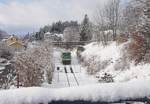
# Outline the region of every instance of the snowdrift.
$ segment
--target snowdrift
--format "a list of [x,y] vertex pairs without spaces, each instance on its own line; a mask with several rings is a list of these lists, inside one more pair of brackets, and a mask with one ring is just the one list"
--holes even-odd
[[107,46],[103,46],[102,44],[95,43],[91,43],[85,46],[85,50],[86,51],[82,52],[81,56],[84,61],[83,62],[87,67],[87,71],[97,76],[102,76],[103,73],[108,73],[113,76],[115,82],[121,82],[133,80],[138,79],[150,79],[150,64],[142,64],[142,63],[135,66],[134,62],[129,61],[124,55],[127,55],[126,45],[127,46],[129,42],[128,42],[121,44],[120,45],[115,42],[113,42]]
[[37,87],[25,88],[10,90],[6,90],[0,91],[0,104],[35,104],[42,103],[47,104],[48,102],[61,100],[62,101],[73,101],[77,100],[90,101],[95,101],[108,102],[122,100],[140,98],[142,98],[150,96],[150,80],[145,81],[143,80],[138,80],[134,81],[130,81],[125,83],[117,83],[99,84],[87,86],[65,88],[55,89],[41,88]]

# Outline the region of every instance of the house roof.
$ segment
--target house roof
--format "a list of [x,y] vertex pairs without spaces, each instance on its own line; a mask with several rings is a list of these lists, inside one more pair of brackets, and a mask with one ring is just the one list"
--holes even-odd
[[20,42],[16,41],[11,43],[8,45],[10,46],[14,44],[17,44],[24,45]]

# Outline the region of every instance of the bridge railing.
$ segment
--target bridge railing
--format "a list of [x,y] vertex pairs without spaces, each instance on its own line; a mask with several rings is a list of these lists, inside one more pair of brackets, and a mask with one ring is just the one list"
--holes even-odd
[[57,42],[55,41],[51,43],[54,45],[84,45],[92,42],[94,41],[81,41],[77,42],[73,41],[67,42]]

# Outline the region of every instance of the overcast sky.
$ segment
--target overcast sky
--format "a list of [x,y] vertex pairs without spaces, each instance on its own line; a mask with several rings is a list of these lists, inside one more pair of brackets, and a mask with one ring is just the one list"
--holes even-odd
[[50,24],[55,21],[60,20],[76,20],[80,21],[83,19],[84,15],[84,14],[88,14],[91,20],[92,20],[92,17],[95,10],[98,5],[101,6],[107,0],[0,0],[0,29],[2,29],[8,32],[8,33],[23,34],[29,32],[37,31],[38,28],[43,26],[47,24]]

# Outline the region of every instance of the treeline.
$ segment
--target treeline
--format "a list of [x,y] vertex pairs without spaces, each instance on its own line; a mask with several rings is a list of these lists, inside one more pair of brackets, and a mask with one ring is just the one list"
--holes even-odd
[[44,33],[48,32],[53,33],[63,34],[63,32],[66,27],[77,26],[78,28],[79,25],[77,21],[63,21],[65,22],[61,21],[58,21],[51,24],[52,25],[47,25],[42,28],[40,28],[39,32],[36,32],[35,37],[37,40],[42,40],[44,37]]
[[[78,21],[60,21],[60,20],[56,22],[54,22],[50,25],[45,25],[44,27],[40,28],[38,32],[34,33],[29,33],[26,35],[25,35],[24,39],[37,40],[43,40],[44,38],[44,34],[48,32],[52,33],[53,34],[64,34],[64,30],[66,29],[65,34],[66,32],[65,36],[66,35],[65,37],[67,37],[67,41],[70,41],[76,39],[79,41],[88,41],[92,39],[92,23],[89,19],[87,14],[86,14],[83,19],[81,23],[78,23]],[[68,35],[71,33],[73,35]]]

